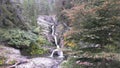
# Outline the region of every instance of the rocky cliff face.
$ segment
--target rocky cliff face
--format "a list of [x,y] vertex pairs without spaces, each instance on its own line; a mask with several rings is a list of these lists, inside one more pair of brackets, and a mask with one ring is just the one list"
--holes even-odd
[[54,49],[51,55],[52,58],[54,54],[56,52],[57,52],[59,57],[63,57],[63,53],[62,48],[64,44],[62,43],[64,42],[63,39],[64,41],[63,37],[64,29],[60,22],[58,22],[55,16],[39,16],[37,24],[38,23],[40,26],[41,27],[43,28],[43,34],[45,35],[49,42],[54,43],[52,44],[56,46],[56,49]]
[[41,15],[43,16],[39,16],[37,20],[38,25],[42,28],[43,31],[42,32],[43,35],[47,38],[49,42],[54,42],[52,36],[52,25],[54,25],[56,23],[55,16],[49,16],[43,15],[45,16]]
[[[60,41],[61,38],[63,38],[63,34],[67,29],[66,30],[67,27],[65,23],[58,22],[56,16],[55,15],[51,16],[49,16],[43,15],[45,16],[41,15],[43,16],[39,16],[37,20],[38,25],[42,28],[43,28],[43,29],[42,33],[43,31],[42,35],[43,33],[46,37],[46,39],[47,37],[49,41],[52,40],[51,37],[52,33],[52,29],[54,28],[55,33],[59,41]],[[54,25],[55,27],[51,27]]]

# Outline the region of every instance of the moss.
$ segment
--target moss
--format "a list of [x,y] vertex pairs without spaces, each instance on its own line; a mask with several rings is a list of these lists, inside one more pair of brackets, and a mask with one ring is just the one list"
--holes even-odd
[[0,65],[3,65],[4,63],[4,61],[0,59]]
[[5,63],[6,58],[5,57],[1,57],[0,55],[0,65],[6,64]]
[[[0,56],[0,65],[5,65],[6,59],[8,59],[2,56]],[[17,60],[12,60],[10,61],[6,64],[10,64],[10,65],[15,63],[16,61]]]
[[8,64],[11,65],[16,63],[18,61],[15,60],[10,61]]

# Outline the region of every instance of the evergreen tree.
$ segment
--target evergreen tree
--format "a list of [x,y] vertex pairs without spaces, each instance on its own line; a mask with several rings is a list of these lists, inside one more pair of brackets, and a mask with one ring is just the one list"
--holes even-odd
[[21,28],[26,29],[28,28],[28,24],[26,23],[25,22],[24,17],[22,15],[22,9],[21,9],[19,4],[15,3],[11,0],[0,0],[0,27],[9,28],[17,27]]
[[102,46],[111,44],[118,45],[119,41],[120,43],[120,37],[119,39],[120,35],[120,11],[119,13],[120,7],[119,8],[120,4],[120,1],[118,0],[101,0],[97,1],[93,0],[92,2],[90,1],[84,2],[83,4],[83,2],[80,4],[76,4],[74,1],[74,7],[73,7],[70,9],[65,10],[63,11],[64,15],[65,17],[66,15],[67,22],[68,20],[71,27],[70,31],[65,34],[66,37],[67,35],[67,38],[72,39],[73,39],[79,42],[80,41],[88,42],[94,44],[100,44]]

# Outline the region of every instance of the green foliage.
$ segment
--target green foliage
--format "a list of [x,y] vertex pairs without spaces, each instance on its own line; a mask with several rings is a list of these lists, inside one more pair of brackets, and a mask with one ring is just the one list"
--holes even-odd
[[107,45],[105,46],[104,47],[106,52],[111,52],[120,53],[120,47],[115,45]]
[[6,64],[5,63],[6,58],[5,57],[1,57],[0,55],[0,65]]
[[87,47],[89,48],[82,48],[81,50],[84,52],[88,52],[95,53],[99,53],[103,51],[103,49],[99,48],[91,47]]
[[39,27],[35,27],[35,29],[33,26],[32,32],[37,33],[35,34],[40,34],[40,33],[42,30],[43,29]]
[[[116,58],[117,54],[113,54],[110,52],[119,52],[120,46],[119,48],[120,36],[120,12],[117,12],[120,10],[119,5],[120,7],[120,1],[118,0],[84,0],[71,0],[77,2],[70,2],[74,5],[72,8],[68,9],[64,9],[60,14],[61,18],[59,18],[63,21],[64,20],[70,28],[70,30],[69,31],[65,33],[65,42],[70,41],[74,41],[77,45],[73,50],[71,53],[77,52],[74,54],[73,55],[77,57],[78,57],[78,58],[74,58],[68,59],[68,61],[64,63],[62,68],[118,68],[120,67],[119,63],[120,63],[119,59],[118,61],[119,56],[117,57]],[[91,60],[90,61],[94,62],[94,65],[90,67],[81,65],[80,64],[76,64],[76,61],[79,60],[81,61],[81,59],[79,59],[78,60],[79,56],[81,58],[81,57],[84,58],[85,62],[88,62],[90,57]],[[85,43],[90,43],[87,45],[96,44],[100,44],[100,46],[86,46]],[[96,59],[102,59],[102,61],[96,62],[93,61]],[[84,43],[85,44],[80,44],[80,42]],[[78,54],[78,51],[82,51],[80,52]],[[79,2],[81,1],[81,3]]]
[[67,62],[62,63],[61,66],[63,68],[86,68],[79,65],[76,64],[76,59],[72,58],[69,58]]
[[[79,58],[79,57],[77,58],[72,57],[68,59],[69,60],[61,64],[61,66],[62,68],[119,68],[120,67],[120,62],[116,60],[110,60],[109,59],[108,60],[104,58]],[[87,63],[92,63],[92,65],[84,65],[84,64],[82,64],[82,63],[87,62]],[[80,61],[80,63],[77,63],[77,61]],[[81,63],[81,64],[80,64]]]
[[[50,5],[49,7],[49,4],[47,0],[23,0],[23,3],[21,5],[24,10],[23,11],[24,15],[25,15],[27,20],[30,24],[30,26],[37,26],[37,20],[35,19],[37,19],[39,15],[48,15],[49,14],[51,9],[49,9],[53,7]],[[51,6],[51,7],[50,8],[50,6]]]
[[27,50],[28,54],[33,55],[40,55],[45,53],[45,50],[40,47],[41,46],[36,46],[36,44],[35,43],[31,43],[29,48]]
[[120,12],[118,12],[120,4],[119,5],[119,0],[109,0],[103,1],[105,0],[95,1],[93,0],[93,3],[92,0],[90,1],[86,1],[85,3],[79,4],[75,3],[75,6],[73,8],[66,10],[63,11],[65,16],[67,16],[67,20],[70,20],[68,24],[72,27],[71,28],[70,32],[67,33],[71,36],[72,40],[81,41],[90,43],[95,44],[100,44],[102,46],[111,44],[115,45],[119,45],[116,43],[120,42],[120,30],[119,32],[120,28],[120,21],[119,17]]
[[42,50],[42,46],[45,45],[49,45],[49,42],[43,37],[38,34],[35,33],[29,30],[29,31],[22,30],[18,29],[10,29],[8,30],[4,29],[0,29],[0,35],[1,33],[0,40],[3,42],[5,42],[9,45],[16,48],[25,49],[27,50],[29,54],[43,54],[45,52],[43,48]]
[[100,44],[103,46],[109,44],[115,44],[113,45],[117,44],[114,42],[118,42],[120,41],[119,36],[120,38],[120,33],[119,31],[120,27],[119,25],[120,23],[119,16],[116,14],[120,14],[120,13],[116,12],[118,13],[114,12],[120,10],[117,8],[115,8],[119,6],[119,4],[116,4],[117,0],[115,2],[107,1],[105,2],[109,2],[103,5],[105,6],[101,5],[103,6],[99,6],[99,8],[96,8],[95,15],[91,15],[89,14],[90,15],[89,17],[87,13],[86,17],[87,16],[85,20],[84,19],[82,23],[81,21],[81,23],[83,30],[81,33],[81,36],[82,40],[93,43]]
[[[44,50],[43,48],[42,50],[42,45],[48,45],[49,43],[45,38],[40,35],[41,31],[42,30],[38,27],[35,26],[37,26],[37,22],[36,21],[37,17],[39,14],[40,13],[38,9],[39,5],[40,4],[36,1],[38,0],[22,0],[24,1],[23,4],[18,3],[18,1],[14,3],[9,0],[1,0],[0,5],[0,28],[1,26],[0,31],[0,42],[3,42],[9,45],[10,46],[21,49],[29,49],[30,52],[31,50],[31,54],[38,54],[36,53],[42,54]],[[43,0],[43,2],[42,3],[40,2],[42,4],[44,1],[44,5],[46,8],[45,10],[49,7],[47,3],[45,2],[48,2]],[[24,17],[23,15],[24,13]],[[33,44],[35,45],[32,45]]]
[[24,22],[25,21],[24,18],[23,20],[24,16],[22,16],[22,8],[21,10],[19,3],[18,5],[14,4],[9,0],[7,0],[5,1],[0,3],[0,27],[7,28],[11,28],[18,27],[24,29],[28,29],[28,23]]
[[7,41],[9,43],[7,44],[13,45],[18,48],[20,48],[22,46],[29,46],[31,42],[32,41],[36,41],[37,37],[37,35],[29,31],[25,31],[18,29],[10,29],[12,30],[7,30],[7,32],[6,32],[2,35],[1,36],[3,37],[4,41]]
[[32,0],[27,1],[29,0],[24,0],[24,4],[23,2],[22,6],[24,10],[23,13],[26,17],[27,20],[30,24],[30,26],[37,26],[36,20],[37,16],[36,14],[37,14],[36,10],[37,10],[35,7],[34,3],[36,2]]

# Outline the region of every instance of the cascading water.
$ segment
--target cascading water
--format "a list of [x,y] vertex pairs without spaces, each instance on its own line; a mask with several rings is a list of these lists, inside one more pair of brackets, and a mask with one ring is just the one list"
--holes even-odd
[[58,43],[57,33],[56,32],[56,28],[54,28],[58,25],[55,24],[55,20],[54,23],[51,28],[52,30],[52,35],[54,39],[56,47],[56,50],[55,48],[50,56],[51,57],[53,57],[54,53],[57,52],[59,56],[57,56],[62,58],[63,56],[64,58],[62,48],[61,47]]
[[55,16],[48,16],[46,17],[42,16],[38,18],[38,24],[40,25],[47,26],[44,28],[46,28],[50,29],[48,28],[49,26],[51,30],[50,32],[49,30],[50,34],[49,33],[47,34],[51,35],[55,43],[54,44],[56,45],[56,49],[53,50],[50,56],[51,57],[53,57],[55,52],[57,52],[59,56],[57,57],[65,57],[63,55],[62,46],[63,45],[59,44],[58,40],[63,41],[61,40],[63,39],[59,38],[59,34],[58,34],[56,29],[57,27],[58,22],[56,22],[56,20]]
[[61,49],[59,44],[58,46],[57,39],[56,35],[53,35],[55,42],[55,44],[57,48],[54,50],[53,51],[51,55],[49,56],[52,57],[53,57],[54,54],[57,50],[59,57],[64,57],[63,54],[62,47]]

